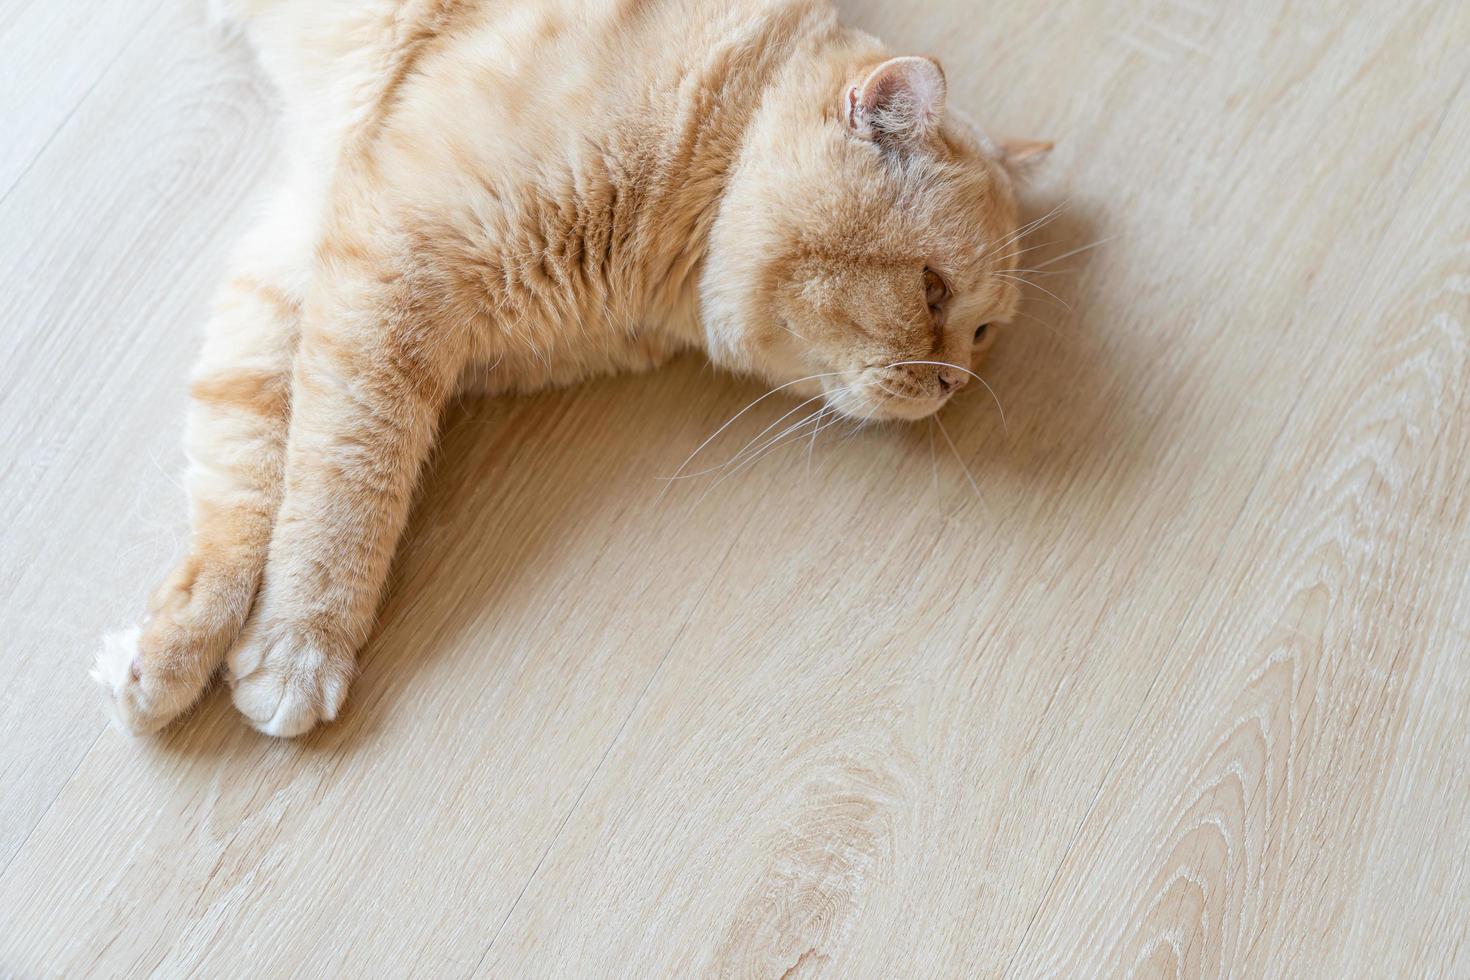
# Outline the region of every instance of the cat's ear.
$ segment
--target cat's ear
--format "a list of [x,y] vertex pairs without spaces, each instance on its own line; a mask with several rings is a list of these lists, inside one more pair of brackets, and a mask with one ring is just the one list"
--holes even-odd
[[1054,142],[1024,139],[1003,139],[998,142],[997,147],[1000,162],[1015,176],[1025,176],[1046,159],[1054,147]]
[[918,147],[937,135],[943,114],[947,88],[943,72],[939,64],[930,58],[910,56],[890,59],[874,68],[861,83],[850,86],[844,96],[844,108],[847,125],[857,135],[872,140],[889,149],[906,150]]

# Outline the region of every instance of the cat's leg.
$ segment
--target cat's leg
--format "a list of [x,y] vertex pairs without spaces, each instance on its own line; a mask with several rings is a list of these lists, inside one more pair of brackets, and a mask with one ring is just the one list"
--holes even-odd
[[261,596],[241,639],[227,657],[235,705],[261,732],[291,737],[337,715],[355,670],[356,652],[368,637],[423,463],[435,440],[441,411],[466,360],[450,333],[417,316],[412,291],[361,261],[362,267],[317,290],[308,306],[295,365],[284,497],[275,524]]
[[209,683],[244,624],[259,585],[279,496],[289,414],[290,373],[300,314],[301,266],[289,264],[289,230],[269,220],[248,237],[235,262],[236,273],[219,293],[200,357],[192,373],[186,435],[192,536],[189,552],[151,597],[141,627],[105,638],[92,675],[104,686],[119,724],[137,735],[159,729],[190,706]]

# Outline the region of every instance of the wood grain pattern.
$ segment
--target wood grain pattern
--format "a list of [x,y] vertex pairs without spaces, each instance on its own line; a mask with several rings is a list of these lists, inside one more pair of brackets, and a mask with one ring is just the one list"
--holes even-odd
[[[794,445],[730,476],[661,484],[708,434],[762,391],[685,359],[665,371],[527,399],[467,403],[455,408],[346,716],[300,744],[277,744],[247,730],[218,695],[160,740],[131,742],[108,728],[84,672],[96,634],[130,620],[183,531],[178,442],[197,319],[275,149],[270,101],[241,51],[210,39],[197,4],[55,5],[0,4],[10,140],[0,161],[3,316],[0,592],[0,725],[0,973],[9,975],[920,976],[1461,976],[1470,969],[1470,249],[1470,9],[1461,4],[1208,5],[1182,0],[979,7],[936,0],[930,12],[855,0],[848,16],[899,45],[941,57],[958,104],[973,106],[1000,131],[1062,140],[1029,205],[1064,210],[1036,240],[1038,262],[1108,239],[1055,265],[988,369],[1008,422],[980,390],[944,414],[944,432],[920,424]],[[717,463],[790,406],[763,403],[701,458]]]

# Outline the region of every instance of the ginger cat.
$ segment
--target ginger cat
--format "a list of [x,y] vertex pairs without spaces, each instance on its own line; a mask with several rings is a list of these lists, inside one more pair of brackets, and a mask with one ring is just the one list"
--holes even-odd
[[236,706],[263,733],[295,737],[340,711],[445,403],[466,386],[499,393],[568,384],[601,372],[654,367],[678,351],[700,348],[718,365],[820,400],[851,418],[925,418],[964,385],[988,324],[1009,319],[1018,300],[1013,271],[1018,230],[1011,171],[1046,144],[995,144],[945,104],[945,76],[932,59],[893,56],[871,37],[841,26],[828,0],[247,0],[234,11],[284,98],[288,154],[286,171],[220,294],[193,378],[187,427],[192,550],[154,594],[140,629],[106,638],[95,671],[123,728],[155,732],[194,703],[224,663]]

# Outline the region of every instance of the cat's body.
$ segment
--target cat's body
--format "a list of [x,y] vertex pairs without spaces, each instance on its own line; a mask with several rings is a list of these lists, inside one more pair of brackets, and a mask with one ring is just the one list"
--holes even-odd
[[226,660],[237,706],[264,732],[292,736],[337,713],[370,628],[419,473],[446,401],[459,390],[523,391],[615,370],[650,368],[682,349],[703,348],[717,364],[764,377],[851,415],[926,416],[964,382],[980,323],[1009,316],[1016,292],[1006,277],[1016,222],[1003,151],[943,111],[943,76],[927,59],[893,59],[869,37],[842,28],[825,0],[541,0],[250,0],[241,21],[284,98],[289,165],[263,220],[241,247],[194,374],[188,434],[194,548],[154,597],[141,630],[107,640],[96,670],[126,728],[154,731],[190,705]]

